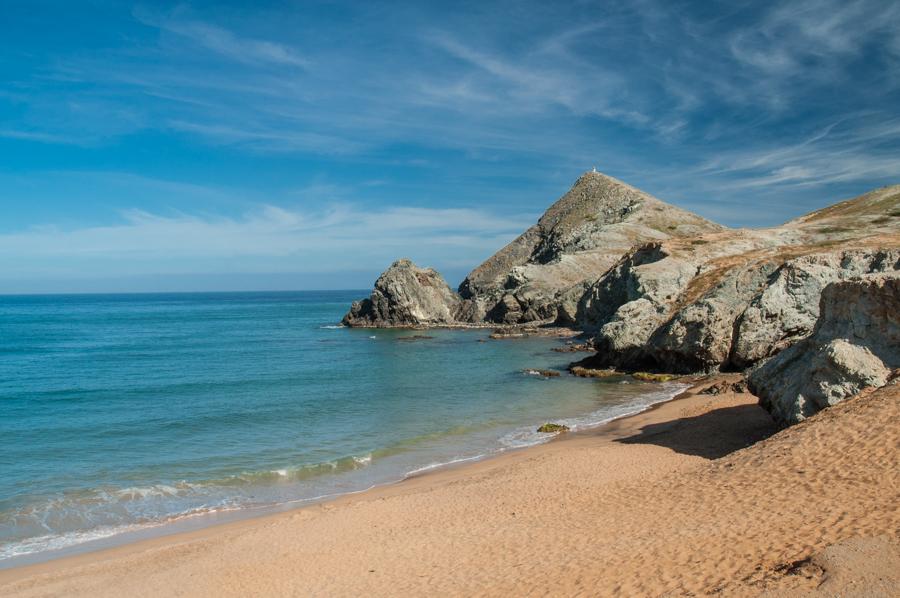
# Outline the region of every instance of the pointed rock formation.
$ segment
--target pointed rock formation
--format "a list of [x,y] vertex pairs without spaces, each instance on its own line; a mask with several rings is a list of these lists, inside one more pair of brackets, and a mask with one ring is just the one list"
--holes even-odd
[[418,267],[408,259],[400,259],[392,264],[378,279],[370,297],[353,303],[349,312],[343,319],[342,324],[353,327],[398,327],[437,326],[455,323],[461,300],[437,271]]
[[474,303],[474,319],[507,324],[559,320],[563,324],[574,324],[577,303],[587,286],[598,278],[635,244],[722,230],[721,226],[679,208],[672,206],[620,181],[597,172],[588,172],[581,176],[569,192],[552,205],[537,223],[470,273],[459,288],[460,296]]
[[425,277],[429,289],[415,290],[417,277],[402,276],[403,282],[388,290],[385,285],[401,276],[401,271],[393,272],[397,263],[382,275],[371,298],[354,305],[343,321],[350,326],[393,326],[440,325],[452,323],[497,323],[510,324],[557,321],[564,326],[574,324],[579,301],[587,288],[635,244],[724,230],[721,226],[663,202],[614,178],[595,172],[588,172],[581,176],[569,192],[552,205],[537,223],[470,273],[460,286],[458,296],[445,291],[443,280],[438,284],[433,280],[437,273]]

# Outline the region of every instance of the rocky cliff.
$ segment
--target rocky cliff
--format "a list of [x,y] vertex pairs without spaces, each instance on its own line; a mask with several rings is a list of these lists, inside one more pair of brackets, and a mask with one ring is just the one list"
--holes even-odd
[[[900,271],[900,248],[888,249],[857,248],[826,250],[808,246],[794,246],[792,251],[755,251],[704,260],[661,246],[648,246],[632,251],[590,288],[582,299],[582,327],[595,330],[594,344],[599,352],[586,364],[593,367],[612,366],[628,369],[656,369],[679,373],[706,372],[724,369],[742,369],[787,347],[808,335],[816,322],[820,295],[826,284],[866,274]],[[800,249],[817,253],[792,257]]]
[[816,320],[821,292],[827,284],[867,274],[900,270],[900,186],[881,189],[767,230],[730,230],[684,239],[675,239],[632,249],[582,294],[575,315],[575,326],[594,333],[598,354],[589,360],[589,365],[628,368],[652,368],[679,373],[745,368],[809,335]]
[[[855,279],[884,280],[879,289],[897,289],[894,281],[900,274],[900,186],[882,188],[769,229],[727,229],[665,203],[610,177],[592,171],[582,176],[533,226],[470,273],[455,294],[436,271],[419,269],[406,259],[396,263],[378,279],[371,298],[355,303],[343,322],[351,326],[393,326],[548,323],[578,328],[590,335],[596,354],[580,362],[581,366],[688,373],[746,369],[769,358],[761,372],[790,372],[808,376],[811,368],[837,380],[836,370],[880,358],[885,367],[835,385],[846,390],[823,390],[818,396],[808,387],[789,389],[785,398],[766,386],[763,373],[756,373],[756,388],[770,397],[763,401],[781,421],[790,422],[864,384],[878,384],[895,362],[870,348],[833,336],[823,340],[835,326],[822,321],[854,318],[822,293],[866,293]],[[887,327],[887,319],[871,316],[871,320]],[[830,305],[830,315],[820,314],[820,306]],[[896,345],[896,336],[884,341]]]
[[811,335],[769,359],[751,371],[748,380],[751,391],[759,397],[762,405],[782,424],[793,424],[854,395],[865,389],[881,387],[900,375],[900,272],[871,275],[854,280],[828,284],[822,292],[818,319]]

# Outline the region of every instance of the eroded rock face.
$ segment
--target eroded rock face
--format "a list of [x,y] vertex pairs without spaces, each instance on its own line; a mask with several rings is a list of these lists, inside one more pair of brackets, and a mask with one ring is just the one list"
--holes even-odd
[[741,316],[736,328],[731,359],[734,366],[743,368],[780,351],[808,335],[812,330],[819,315],[819,299],[825,286],[834,282],[873,273],[900,270],[900,249],[884,250],[853,250],[811,255],[791,260],[779,267],[763,291],[754,298]]
[[900,273],[894,272],[870,275],[855,280],[831,283],[822,291],[819,317],[810,336],[779,353],[751,371],[748,377],[749,389],[760,398],[760,404],[770,412],[776,420],[784,424],[795,423],[827,407],[859,393],[862,389],[886,385],[900,365]]
[[343,324],[354,327],[397,327],[445,325],[455,323],[463,301],[449,286],[440,274],[434,270],[420,268],[406,258],[393,263],[378,279],[370,297],[353,303],[349,312],[343,319]]
[[628,254],[585,293],[579,304],[577,319],[583,329],[598,331],[594,343],[598,350],[598,355],[605,356],[607,365],[627,365],[634,367],[647,361],[646,346],[652,335],[666,320],[674,301],[696,273],[696,267],[690,262],[674,258],[665,251],[661,244],[654,243],[643,246]]
[[675,250],[667,244],[645,246],[629,253],[583,295],[578,313],[583,328],[597,331],[593,342],[599,351],[592,363],[628,369],[649,367],[678,373],[707,372],[725,369],[744,369],[809,335],[819,313],[819,297],[826,284],[867,274],[900,270],[900,249],[854,249],[815,253],[795,258],[764,249],[730,255],[727,250],[729,238],[705,249],[703,255]]
[[714,371],[728,364],[735,322],[755,295],[764,288],[769,276],[776,268],[776,264],[770,261],[761,261],[737,267],[726,273],[714,287],[695,301],[678,310],[670,320],[654,333],[645,349],[659,368],[682,373]]

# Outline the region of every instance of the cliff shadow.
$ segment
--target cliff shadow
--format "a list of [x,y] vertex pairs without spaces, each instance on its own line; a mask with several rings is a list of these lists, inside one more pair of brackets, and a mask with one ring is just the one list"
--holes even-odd
[[708,459],[716,459],[727,455],[735,451],[749,446],[774,434],[779,428],[766,411],[757,405],[739,405],[730,407],[723,407],[695,416],[681,418],[672,421],[648,425],[642,428],[639,433],[615,441],[627,444],[651,444],[665,447],[682,454],[698,456]]

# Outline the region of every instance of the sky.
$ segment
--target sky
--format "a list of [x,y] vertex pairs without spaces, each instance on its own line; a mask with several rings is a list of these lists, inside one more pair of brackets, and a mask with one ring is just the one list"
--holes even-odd
[[402,256],[442,271],[451,284],[535,221],[585,171],[595,168],[681,207],[730,226],[769,226],[880,186],[900,183],[900,4],[893,0],[763,2],[638,0],[627,2],[150,2],[3,0],[0,15],[0,293],[261,290],[367,288],[393,260]]

